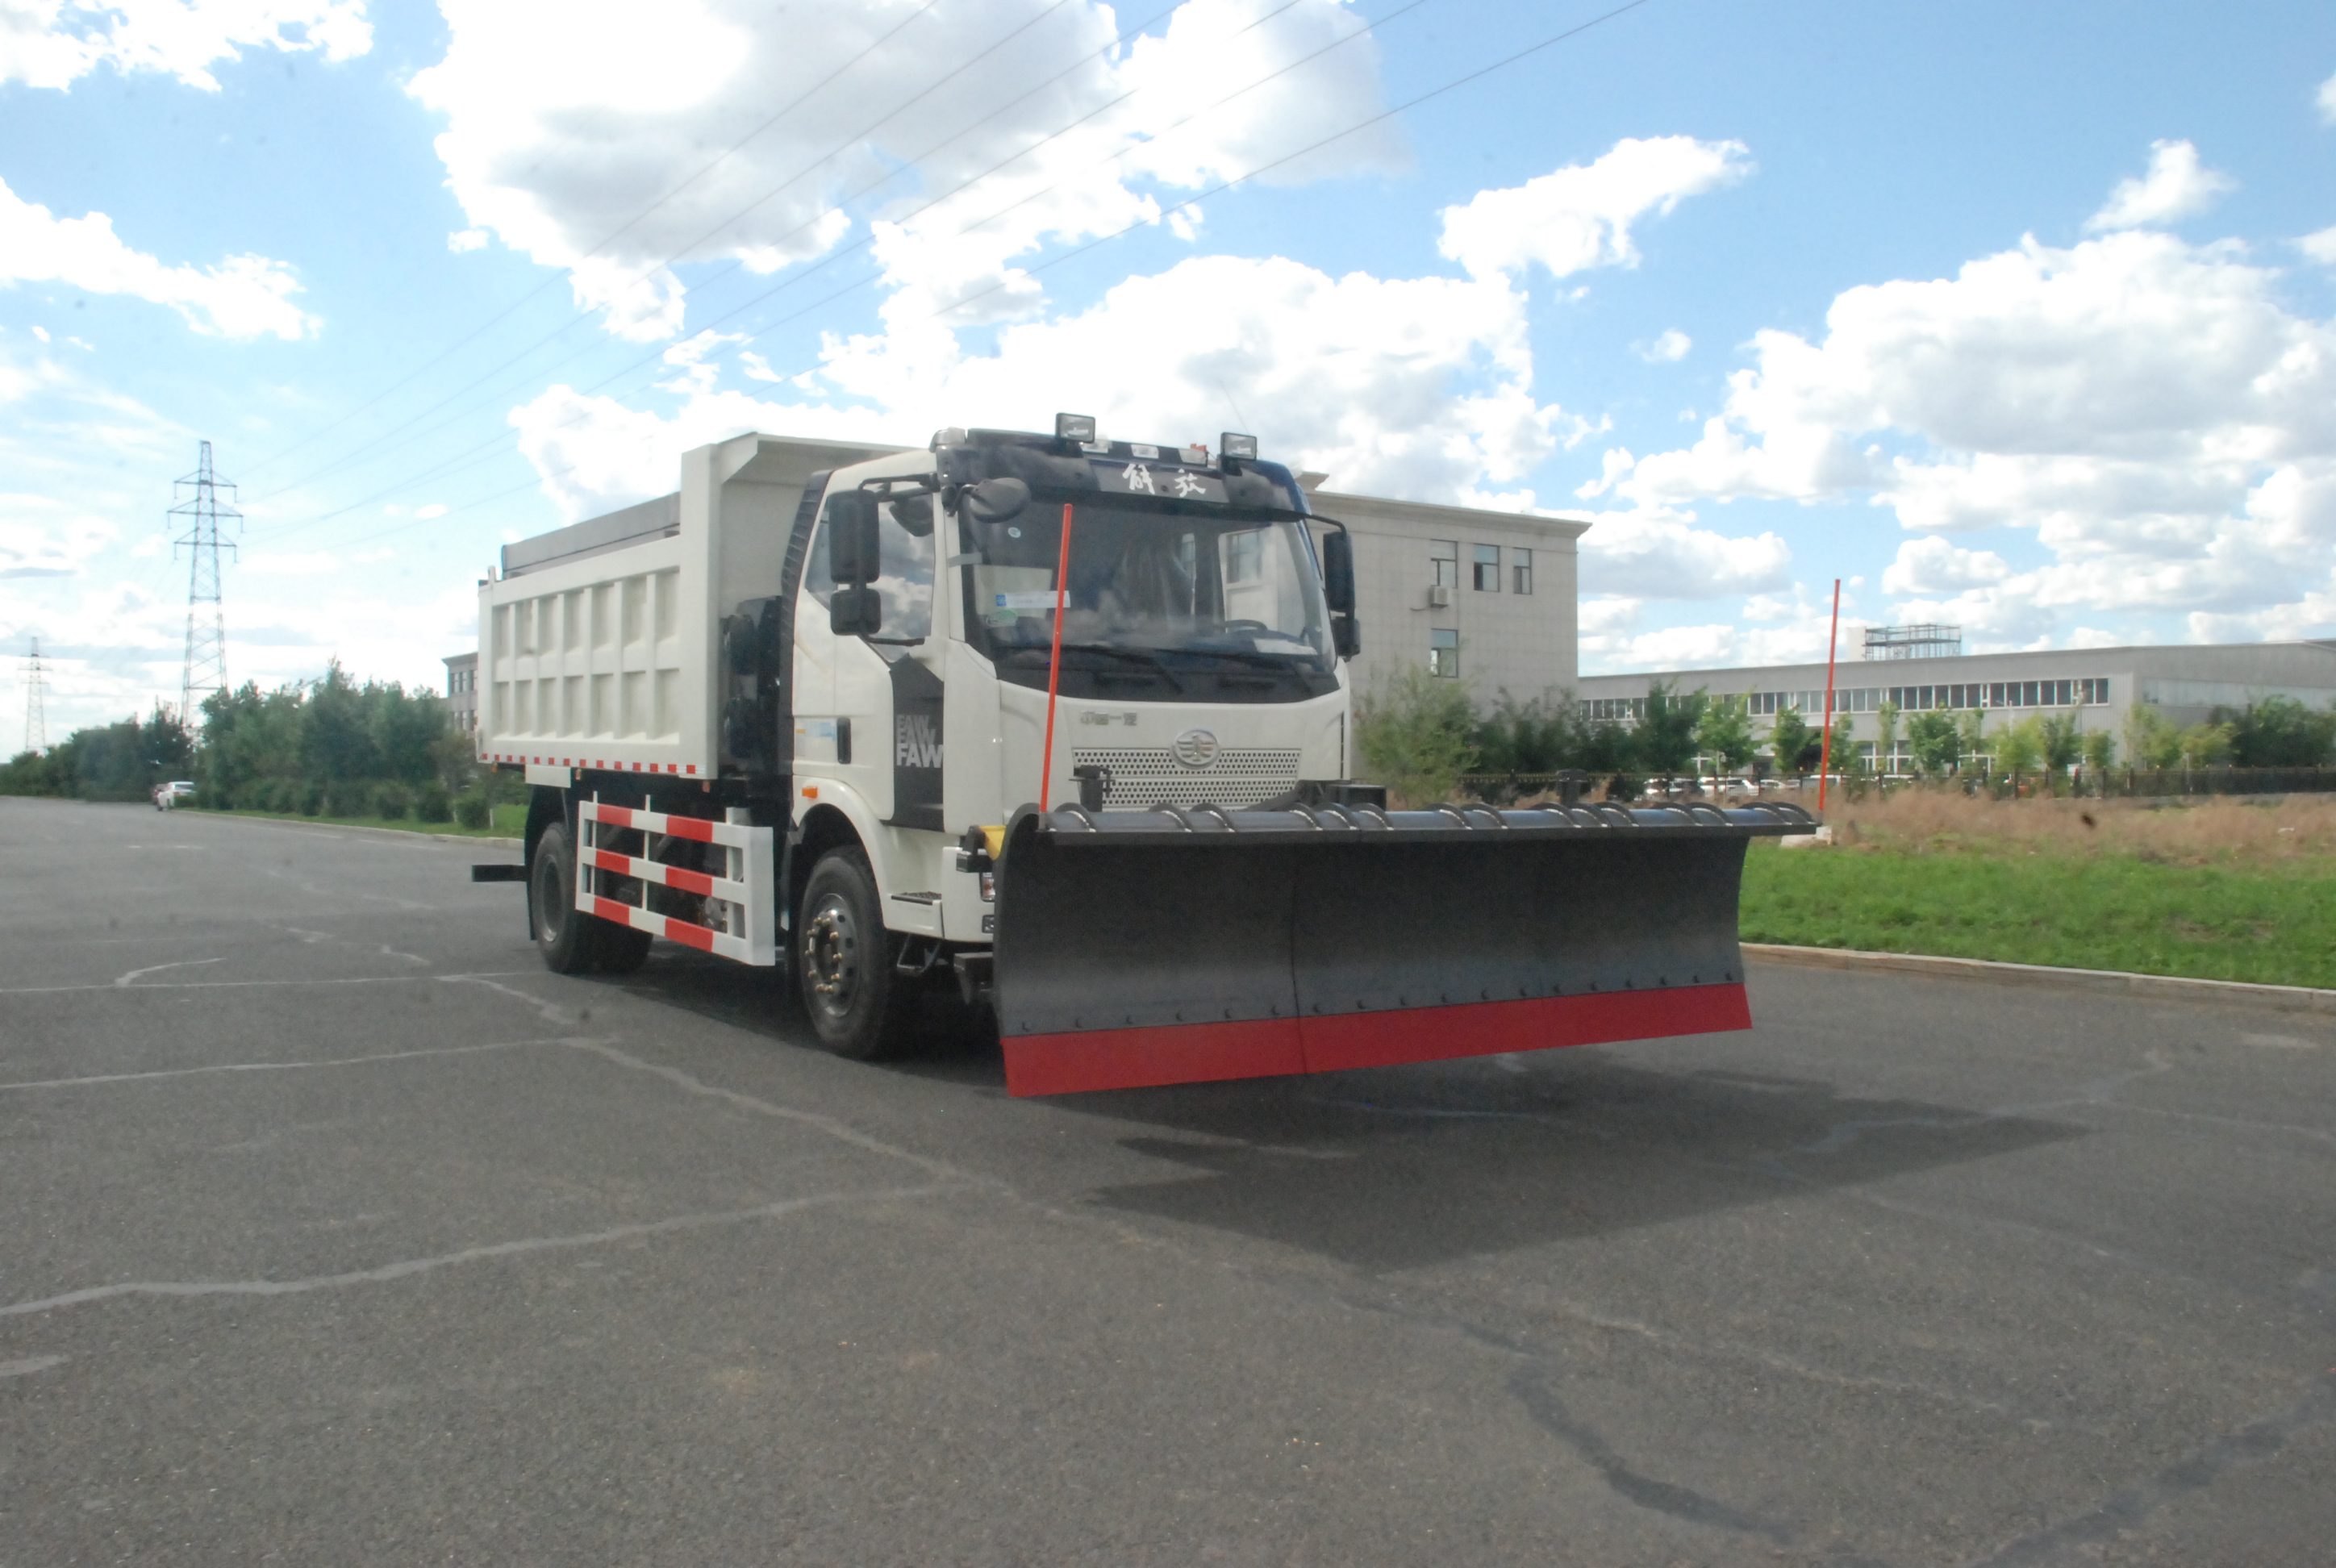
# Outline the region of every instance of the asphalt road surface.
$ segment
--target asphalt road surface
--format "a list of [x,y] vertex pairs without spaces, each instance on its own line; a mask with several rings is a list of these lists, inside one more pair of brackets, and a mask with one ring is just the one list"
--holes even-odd
[[521,888],[468,883],[475,845],[13,798],[0,806],[0,1565],[90,1563],[2329,1563],[2336,1536],[2336,1018],[1882,976],[1756,968],[1755,1032],[1386,1071],[1035,1101],[1008,1100],[994,1052],[872,1068],[822,1055],[775,979],[662,946],[638,978],[560,979],[526,942]]

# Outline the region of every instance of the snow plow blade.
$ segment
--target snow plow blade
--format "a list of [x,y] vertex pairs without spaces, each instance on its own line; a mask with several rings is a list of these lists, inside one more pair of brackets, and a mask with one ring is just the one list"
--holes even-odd
[[1814,820],[1795,805],[1441,809],[1390,813],[1362,806],[1225,812],[1207,805],[1125,812],[1024,808],[1009,825],[997,883],[994,990],[1010,1094],[1030,1096],[1389,1065],[1749,1027],[1737,926],[1743,856],[1750,838],[1812,832]]

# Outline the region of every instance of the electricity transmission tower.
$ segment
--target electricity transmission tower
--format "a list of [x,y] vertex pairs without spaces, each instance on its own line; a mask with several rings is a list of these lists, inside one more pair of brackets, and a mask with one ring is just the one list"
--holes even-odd
[[44,711],[45,675],[39,652],[37,635],[31,638],[29,657],[24,667],[26,680],[26,705],[24,751],[37,754],[46,750]]
[[[236,486],[218,479],[213,469],[211,442],[202,440],[198,471],[174,482],[175,505],[169,511],[170,517],[189,519],[189,532],[173,541],[174,560],[179,547],[187,547],[191,558],[186,643],[180,713],[180,723],[192,726],[202,698],[227,687],[225,637],[219,554],[221,545],[219,524],[224,520],[240,524],[243,515],[231,505],[220,505],[219,492],[224,490],[232,502]],[[230,541],[225,545],[231,553],[237,547]]]

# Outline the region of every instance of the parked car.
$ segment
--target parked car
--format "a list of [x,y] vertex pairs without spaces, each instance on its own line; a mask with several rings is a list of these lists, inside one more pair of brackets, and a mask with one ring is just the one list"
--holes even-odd
[[156,785],[153,794],[154,804],[158,810],[170,810],[179,798],[192,797],[197,792],[193,781],[171,781]]

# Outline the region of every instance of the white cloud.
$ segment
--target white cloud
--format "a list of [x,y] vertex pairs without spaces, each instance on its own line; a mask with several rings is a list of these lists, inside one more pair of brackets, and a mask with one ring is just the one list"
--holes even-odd
[[1650,343],[1637,348],[1640,356],[1650,363],[1675,363],[1682,359],[1692,350],[1692,340],[1688,335],[1676,329],[1668,329]]
[[1534,401],[1523,297],[1502,279],[1333,278],[1289,259],[1198,257],[1158,275],[1127,278],[1085,312],[1004,328],[991,354],[969,354],[939,324],[832,342],[811,402],[781,404],[717,389],[698,338],[670,350],[687,361],[668,385],[686,400],[670,420],[556,388],[513,414],[528,451],[571,511],[669,490],[675,455],[685,447],[750,429],[919,442],[932,429],[953,423],[1046,428],[1062,407],[1095,413],[1106,432],[1137,439],[1213,442],[1215,432],[1252,423],[1269,453],[1297,467],[1334,473],[1348,492],[1451,501],[1485,483],[1515,481],[1589,425],[1557,406]]
[[2321,83],[2316,93],[2316,103],[2323,122],[2336,126],[2336,73]]
[[1481,191],[1467,203],[1445,209],[1440,250],[1479,277],[1523,270],[1535,262],[1561,278],[1600,266],[1636,266],[1639,258],[1630,226],[1649,214],[1668,215],[1682,199],[1738,181],[1754,170],[1747,149],[1737,141],[1705,142],[1685,135],[1625,140],[1590,164],[1567,166],[1518,187]]
[[[975,296],[968,319],[1011,319],[1038,307],[1039,288],[1014,261],[1046,242],[1070,242],[1159,218],[1162,192],[1189,192],[1285,158],[1378,108],[1377,44],[1339,0],[1186,0],[1160,33],[1111,48],[1120,20],[1101,0],[1071,0],[1033,19],[1027,4],[988,0],[923,10],[910,0],[775,10],[764,0],[682,0],[655,8],[569,0],[445,0],[447,56],[414,78],[412,92],[448,122],[436,145],[470,222],[546,264],[572,268],[579,305],[603,309],[611,330],[646,341],[678,333],[683,284],[667,263],[735,258],[763,273],[831,251],[866,210],[897,321],[919,318]],[[1391,122],[1270,170],[1270,181],[1397,169],[1403,144]],[[860,58],[898,27],[899,44]]]
[[215,93],[220,86],[208,67],[238,58],[247,47],[316,53],[335,63],[367,53],[373,41],[365,0],[113,0],[100,5],[64,0],[10,0],[0,7],[0,83],[21,81],[34,87],[62,89],[102,65],[124,73],[149,72],[171,74],[189,86]]
[[1732,375],[1727,405],[1691,448],[1611,463],[1603,482],[1642,506],[1677,505],[1698,498],[1871,499],[1922,532],[2026,528],[2054,557],[2039,570],[1959,584],[1939,574],[1956,560],[1968,577],[2000,557],[1924,545],[1893,567],[1888,589],[1924,596],[1894,612],[1909,618],[1966,619],[2009,646],[2026,646],[2076,612],[2114,610],[2268,616],[2336,582],[2336,324],[2291,314],[2272,272],[2229,242],[2194,246],[2165,233],[2134,229],[2059,249],[2035,242],[1966,264],[1954,278],[1859,287],[1835,298],[1820,342],[1775,331],[1755,336],[1752,365]]
[[106,214],[93,212],[78,219],[55,219],[45,207],[24,201],[0,180],[0,284],[54,280],[89,293],[128,295],[172,307],[198,332],[246,338],[268,333],[291,341],[315,331],[318,324],[289,302],[301,287],[283,265],[257,255],[230,256],[214,267],[167,266],[151,256],[131,249],[116,235]]
[[2299,238],[2293,243],[2310,258],[2323,265],[2336,266],[2336,225]]
[[443,503],[430,503],[418,509],[414,515],[419,520],[431,520],[446,514],[450,509]]
[[1792,555],[1784,540],[1770,531],[1751,537],[1732,537],[1695,526],[1694,516],[1653,508],[1647,511],[1593,514],[1590,530],[1577,542],[1582,591],[1644,599],[1705,599],[1774,589],[1786,583]]
[[1931,594],[2000,582],[2012,574],[2009,564],[1992,551],[1965,550],[1934,535],[1902,542],[1894,560],[1883,576],[1883,588],[1886,593],[1912,595]]
[[76,576],[91,557],[118,538],[116,528],[102,519],[86,514],[43,521],[30,514],[64,510],[53,501],[34,494],[0,495],[0,579]]
[[485,229],[472,228],[449,233],[448,248],[451,252],[461,254],[482,248],[490,242],[491,237]]
[[2150,165],[2146,176],[2121,180],[2113,190],[2106,205],[2085,222],[2087,231],[2097,232],[2169,224],[2203,213],[2238,185],[2234,178],[2203,167],[2195,145],[2186,141],[2162,140],[2153,143]]

